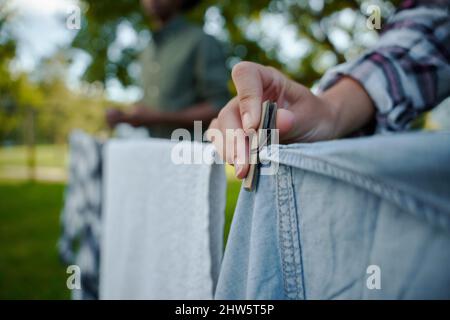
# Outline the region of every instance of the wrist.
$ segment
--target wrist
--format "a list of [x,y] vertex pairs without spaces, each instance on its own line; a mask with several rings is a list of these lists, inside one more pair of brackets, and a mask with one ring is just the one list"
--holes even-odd
[[342,125],[340,117],[342,113],[343,103],[339,96],[337,96],[329,91],[327,91],[318,96],[321,100],[324,107],[326,116],[325,117],[326,121],[328,124],[328,129],[329,135],[327,140],[336,139],[342,137]]

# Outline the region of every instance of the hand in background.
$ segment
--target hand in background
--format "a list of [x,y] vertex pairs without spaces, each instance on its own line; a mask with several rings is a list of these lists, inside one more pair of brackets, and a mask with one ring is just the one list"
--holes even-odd
[[118,109],[108,109],[106,112],[106,120],[109,126],[113,128],[120,123],[127,123],[135,127],[143,126],[147,126],[158,123],[162,122],[162,114],[159,112],[145,107],[140,105],[136,105],[130,112],[126,113]]
[[135,127],[144,126],[148,126],[162,122],[162,116],[161,112],[139,105],[136,105],[129,114],[127,114],[125,118],[125,122]]
[[125,117],[125,114],[122,110],[110,108],[106,110],[105,118],[110,128],[114,128],[118,123],[123,122],[123,121]]

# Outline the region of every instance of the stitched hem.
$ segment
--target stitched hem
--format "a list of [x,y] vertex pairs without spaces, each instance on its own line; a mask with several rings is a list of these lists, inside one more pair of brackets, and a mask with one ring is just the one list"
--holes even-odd
[[289,167],[282,165],[279,169],[277,176],[277,186],[276,195],[278,219],[278,232],[284,287],[285,294],[288,299],[305,299],[305,293],[303,271],[299,233],[295,204],[294,193],[292,185],[292,173]]

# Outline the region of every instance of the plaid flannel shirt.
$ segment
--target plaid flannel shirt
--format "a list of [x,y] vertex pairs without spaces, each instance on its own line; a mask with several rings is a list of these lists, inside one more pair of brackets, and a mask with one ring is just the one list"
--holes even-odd
[[360,83],[365,89],[373,101],[377,110],[376,127],[377,132],[406,130],[414,119],[423,112],[433,108],[450,95],[450,22],[449,7],[450,1],[404,1],[399,9],[384,27],[377,45],[355,60],[337,66],[329,70],[322,79],[320,85],[320,91],[325,90],[333,85],[343,76],[351,77]]

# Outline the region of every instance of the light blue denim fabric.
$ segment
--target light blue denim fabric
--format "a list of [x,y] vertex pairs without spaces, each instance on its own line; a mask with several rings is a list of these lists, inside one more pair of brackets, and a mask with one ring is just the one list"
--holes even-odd
[[[215,299],[395,299],[450,298],[450,132],[400,134],[306,144],[280,146],[278,161],[271,148],[262,158],[280,162],[278,173],[272,176],[261,176],[256,193],[241,191],[229,236],[216,291]],[[373,264],[379,267],[381,289],[369,289],[367,268]]]

